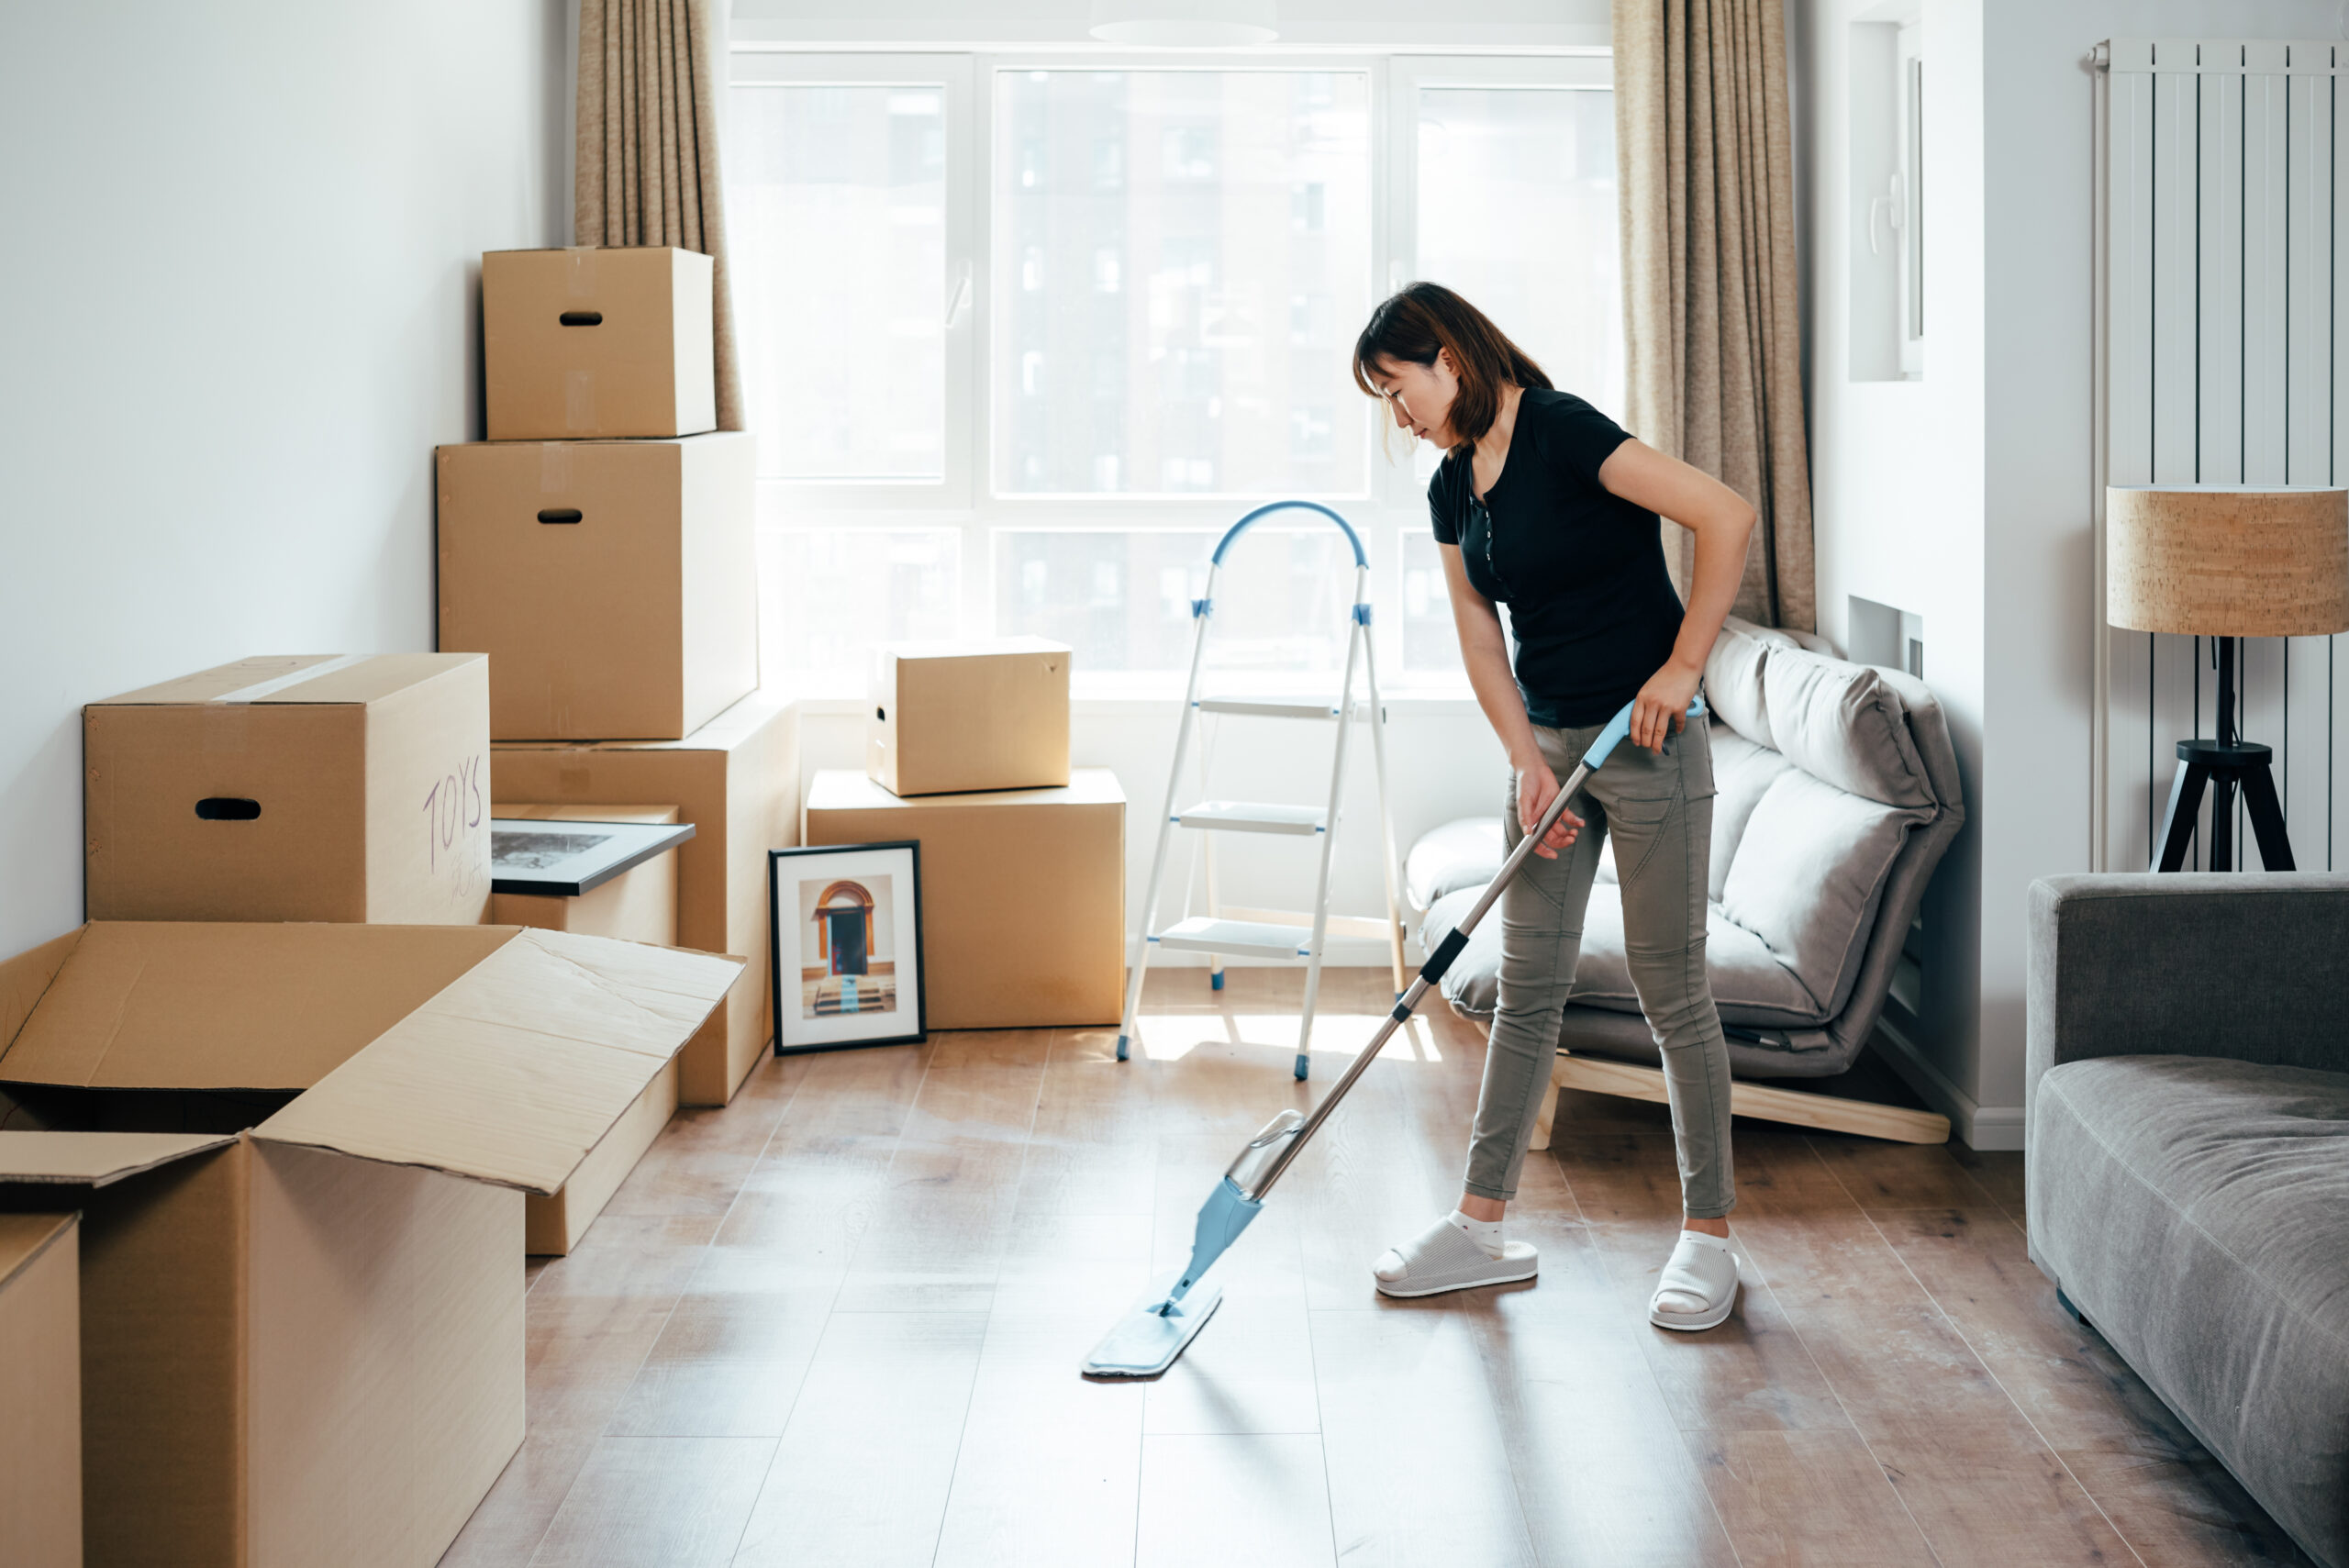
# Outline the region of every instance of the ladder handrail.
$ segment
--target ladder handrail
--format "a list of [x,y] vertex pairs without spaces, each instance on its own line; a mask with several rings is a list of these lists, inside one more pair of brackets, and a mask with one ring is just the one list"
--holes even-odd
[[1291,499],[1277,501],[1260,506],[1242,517],[1227,530],[1211,553],[1211,565],[1219,565],[1227,550],[1239,537],[1254,524],[1270,514],[1288,509],[1308,510],[1323,516],[1337,525],[1344,534],[1351,547],[1357,569],[1366,569],[1368,564],[1365,551],[1354,528],[1343,517],[1330,507],[1316,502]]

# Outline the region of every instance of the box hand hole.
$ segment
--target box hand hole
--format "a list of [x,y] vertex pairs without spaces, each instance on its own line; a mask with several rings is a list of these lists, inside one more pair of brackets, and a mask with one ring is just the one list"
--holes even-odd
[[247,821],[255,819],[262,814],[259,801],[239,797],[206,797],[196,802],[195,811],[199,819],[217,821]]
[[575,525],[582,521],[583,513],[578,508],[545,508],[537,513],[538,521],[541,524],[557,525]]
[[603,318],[600,311],[573,310],[562,312],[559,317],[561,325],[567,327],[593,327],[600,324]]

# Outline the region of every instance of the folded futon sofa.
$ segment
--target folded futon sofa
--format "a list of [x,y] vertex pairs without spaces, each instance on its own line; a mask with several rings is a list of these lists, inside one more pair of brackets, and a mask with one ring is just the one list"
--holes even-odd
[[[1709,977],[1739,1077],[1798,1079],[1844,1072],[1877,1022],[1930,876],[1965,821],[1956,762],[1940,705],[1922,683],[1888,669],[1856,664],[1803,648],[1790,635],[1731,619],[1708,662],[1705,681],[1715,778],[1707,944]],[[1592,894],[1572,999],[1561,1018],[1561,1050],[1653,1065],[1659,1053],[1639,1007],[1625,959],[1620,895],[1610,853]],[[1451,822],[1420,839],[1407,858],[1406,890],[1424,917],[1419,935],[1431,952],[1464,916],[1504,857],[1497,815]],[[1454,1010],[1488,1022],[1497,997],[1502,921],[1483,921],[1441,983]]]

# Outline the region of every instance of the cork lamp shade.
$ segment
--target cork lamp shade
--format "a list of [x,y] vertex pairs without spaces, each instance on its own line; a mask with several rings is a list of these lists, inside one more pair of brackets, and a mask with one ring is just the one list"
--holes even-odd
[[2349,489],[2175,489],[2115,486],[2107,491],[2107,620],[2114,627],[2132,630],[2229,638],[2322,635],[2349,630]]

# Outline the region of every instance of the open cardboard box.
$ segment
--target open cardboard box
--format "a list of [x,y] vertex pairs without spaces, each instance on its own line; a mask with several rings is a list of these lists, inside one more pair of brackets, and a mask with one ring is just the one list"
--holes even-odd
[[626,1114],[735,981],[742,961],[565,933],[504,927],[95,923],[0,967],[0,1084],[15,1105],[0,1135],[0,1208],[81,1209],[83,1536],[90,1561],[120,1564],[429,1565],[439,1559],[520,1442],[524,1425],[523,1195],[556,1193]]

